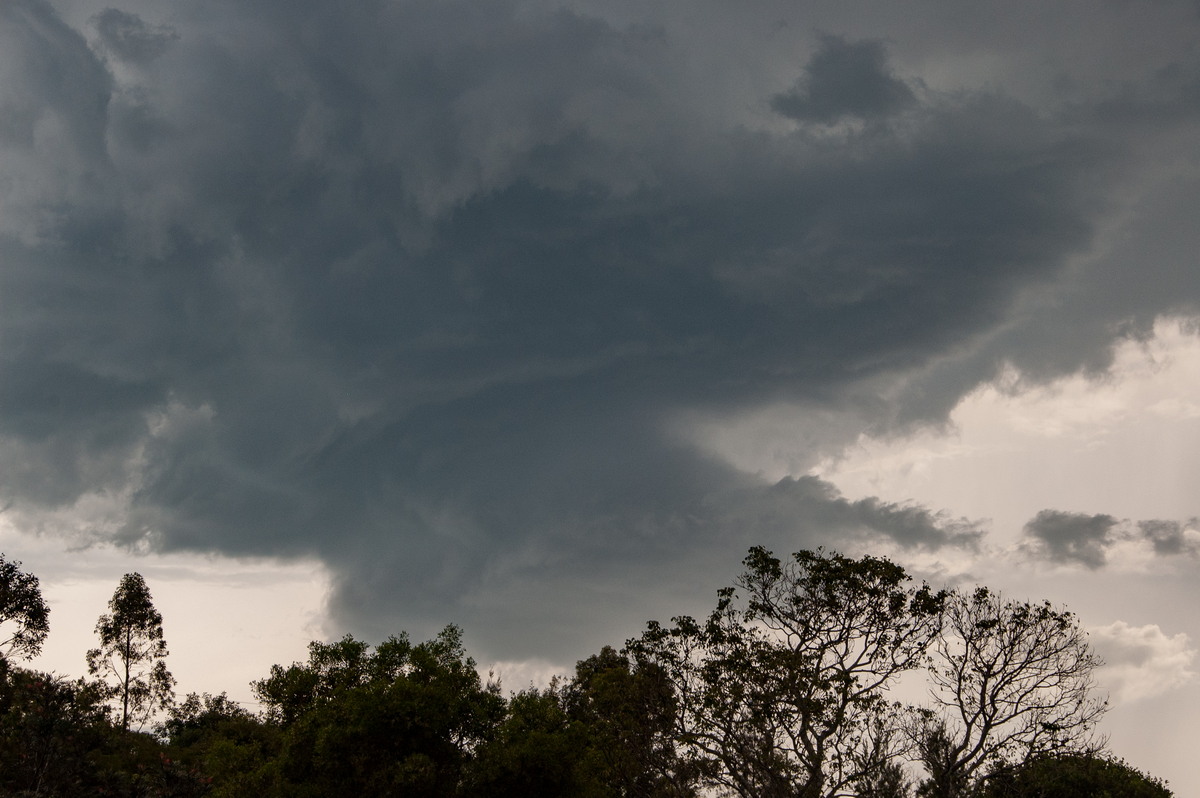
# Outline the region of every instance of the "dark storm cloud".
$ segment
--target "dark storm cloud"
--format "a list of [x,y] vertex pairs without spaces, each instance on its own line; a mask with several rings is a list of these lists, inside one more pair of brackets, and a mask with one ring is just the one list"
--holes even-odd
[[1029,541],[1029,550],[1056,563],[1079,563],[1093,570],[1106,565],[1106,549],[1113,541],[1111,533],[1119,521],[1111,516],[1100,514],[1092,515],[1051,510],[1044,510],[1025,525],[1024,532]]
[[[488,641],[498,654],[511,658],[554,639],[554,653],[564,657],[597,639],[597,626],[612,641],[630,635],[653,613],[670,613],[672,607],[709,602],[717,587],[731,582],[748,547],[766,540],[787,551],[824,545],[853,553],[887,544],[933,552],[945,546],[974,549],[982,532],[976,525],[917,507],[843,498],[832,485],[810,476],[766,486],[715,465],[697,468],[694,458],[681,451],[672,463],[659,452],[657,466],[670,466],[677,485],[666,485],[635,463],[628,480],[609,496],[604,489],[613,477],[597,468],[593,476],[575,464],[568,475],[539,474],[533,486],[473,508],[462,496],[441,507],[398,502],[392,514],[443,538],[440,547],[419,551],[346,550],[332,556],[344,566],[334,609],[345,617],[363,618],[381,598],[433,619],[450,607],[477,620],[483,628],[506,627],[505,638]],[[513,629],[510,615],[514,607],[537,606],[537,624]],[[386,626],[376,617],[373,632],[383,635]],[[418,594],[404,587],[416,580],[423,586]],[[634,453],[615,465],[629,469]],[[603,613],[589,614],[588,607],[603,607]],[[566,492],[555,482],[572,482]],[[580,625],[581,610],[590,620]],[[564,604],[560,596],[575,597]]]
[[[5,179],[0,182],[0,231],[4,236],[6,282],[15,278],[63,286],[68,279],[56,274],[41,274],[39,267],[27,263],[35,258],[62,261],[58,252],[15,253],[7,251],[29,243],[57,244],[59,233],[69,230],[82,241],[96,232],[95,226],[105,210],[104,181],[108,177],[104,138],[108,105],[113,87],[111,78],[78,33],[68,27],[43,3],[16,2],[0,5],[0,67],[6,75],[0,86],[0,163]],[[32,311],[4,296],[6,314],[24,318]],[[13,343],[7,340],[3,356],[11,355]],[[17,345],[27,343],[18,336]]]
[[[333,608],[348,625],[381,634],[456,620],[478,628],[491,650],[531,655],[553,637],[568,655],[601,617],[636,624],[674,596],[711,596],[752,543],[787,549],[885,540],[908,548],[971,547],[979,530],[926,508],[847,499],[812,477],[767,484],[701,452],[673,426],[684,413],[730,415],[778,400],[825,411],[852,408],[881,429],[921,413],[935,419],[1004,360],[1046,350],[1054,324],[1022,341],[1011,317],[1033,286],[1050,285],[1089,244],[1105,209],[1098,188],[1118,184],[1129,155],[1107,123],[1053,116],[995,90],[916,94],[895,76],[879,39],[823,36],[796,89],[775,98],[776,109],[799,120],[873,119],[905,110],[893,127],[764,130],[716,112],[768,106],[773,88],[749,99],[701,82],[680,26],[605,21],[601,15],[506,2],[190,3],[171,10],[85,8],[96,53],[43,2],[18,0],[0,6],[0,171],[0,249],[0,495],[17,513],[68,507],[88,492],[128,498],[120,542],[235,554],[319,556],[335,573]],[[1058,366],[1111,345],[1119,292],[1108,309]]]
[[911,89],[902,81],[890,74],[883,42],[877,41],[850,42],[840,36],[823,36],[821,42],[821,48],[810,60],[800,81],[789,90],[771,97],[771,107],[780,114],[804,122],[832,123],[846,116],[868,119],[889,115],[913,105],[916,99]]
[[765,491],[764,496],[754,498],[753,506],[773,506],[778,509],[774,516],[780,531],[795,525],[796,519],[804,519],[800,529],[807,527],[807,538],[817,540],[827,534],[852,540],[857,533],[889,540],[905,548],[921,548],[934,551],[948,545],[975,550],[983,533],[979,525],[964,519],[953,519],[919,506],[885,502],[873,497],[852,502],[843,498],[833,485],[813,477],[803,477],[796,479],[785,479]]

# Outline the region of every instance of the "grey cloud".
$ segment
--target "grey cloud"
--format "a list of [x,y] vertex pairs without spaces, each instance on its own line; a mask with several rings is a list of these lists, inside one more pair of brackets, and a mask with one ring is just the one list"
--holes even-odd
[[162,398],[146,387],[64,365],[44,362],[18,362],[9,364],[6,370],[8,378],[0,386],[0,431],[29,440],[38,441],[72,428],[102,426],[105,418],[121,418],[132,408],[144,408]]
[[826,535],[836,538],[866,537],[892,541],[904,548],[935,550],[948,546],[976,550],[983,534],[982,526],[976,522],[948,517],[918,505],[907,505],[882,501],[874,497],[851,501],[841,496],[834,486],[817,478],[816,477],[787,478],[766,490],[764,498],[755,500],[756,505],[777,507],[778,511],[775,517],[781,530],[797,525],[797,519],[805,519],[801,527],[812,541]]
[[94,17],[92,21],[105,49],[120,59],[136,63],[146,63],[163,54],[179,38],[179,34],[169,26],[149,24],[137,15],[112,8],[106,8]]
[[1016,367],[1022,376],[1020,387],[1045,383],[1065,374],[1083,371],[1098,376],[1110,367],[1117,342],[1147,339],[1161,315],[1200,316],[1200,292],[1195,278],[1200,241],[1191,211],[1200,200],[1200,184],[1190,166],[1161,170],[1153,164],[1161,157],[1194,164],[1192,142],[1200,132],[1195,93],[1200,59],[1194,52],[1171,60],[1170,65],[1151,70],[1139,80],[1107,81],[1055,111],[1063,124],[1092,131],[1092,143],[1109,154],[1095,159],[1094,218],[1104,220],[1095,230],[1098,245],[1082,257],[1079,269],[1050,276],[1012,308],[1009,325],[947,357],[898,402],[901,419],[939,420],[968,386],[997,376],[1002,368]]
[[1078,112],[1081,117],[1090,117],[1105,124],[1143,126],[1160,125],[1172,125],[1196,120],[1200,113],[1200,65],[1193,61],[1175,60],[1154,70],[1152,74],[1140,83],[1126,83],[1114,89],[1110,95],[1090,104],[1079,106]]
[[821,37],[821,47],[806,65],[804,77],[792,88],[771,98],[771,107],[780,114],[804,122],[832,123],[846,116],[868,119],[890,115],[915,104],[916,98],[909,86],[889,72],[883,42],[871,40],[851,42],[842,37],[826,35]]
[[[828,38],[807,71],[805,119],[906,112],[903,126],[824,138],[726,123],[721,113],[765,104],[699,81],[677,19],[646,25],[505,2],[194,2],[174,9],[172,44],[128,86],[126,70],[97,59],[45,2],[5,3],[0,93],[25,116],[0,167],[25,177],[5,187],[0,276],[0,445],[25,465],[19,479],[4,473],[0,494],[16,507],[69,506],[89,492],[128,498],[119,542],[231,554],[322,557],[336,577],[332,608],[346,625],[385,634],[404,624],[477,623],[494,649],[539,653],[518,643],[544,622],[565,642],[605,617],[643,620],[652,601],[710,595],[754,542],[785,550],[824,542],[886,540],[908,548],[971,547],[980,530],[927,508],[847,499],[810,477],[768,485],[679,441],[674,424],[688,413],[731,415],[779,400],[830,412],[851,405],[882,429],[922,412],[937,418],[1006,358],[1046,358],[1045,374],[1070,368],[1114,339],[1108,321],[1124,310],[1143,315],[1194,296],[1177,234],[1175,295],[1122,295],[1112,286],[1137,278],[1115,260],[1101,268],[1105,309],[1057,348],[1046,317],[1014,323],[1033,287],[1052,285],[1106,217],[1099,195],[1120,189],[1129,157],[1110,131],[1038,111],[999,91],[916,96],[888,72],[881,43]],[[164,33],[127,12],[96,11],[138,58],[160,46]],[[1050,535],[1069,557],[1092,557],[1095,540]],[[67,131],[36,142],[35,130]]]
[[[0,166],[6,178],[0,182],[0,233],[9,245],[55,243],[62,228],[71,227],[80,238],[93,234],[109,208],[106,180],[111,177],[105,143],[107,109],[113,87],[112,80],[78,33],[64,24],[47,4],[30,0],[16,0],[0,5],[0,67],[7,77],[0,85]],[[5,270],[21,269],[19,262]]]
[[1161,556],[1200,555],[1200,547],[1194,539],[1190,539],[1185,534],[1189,524],[1194,529],[1197,525],[1198,519],[1191,519],[1188,525],[1175,521],[1157,519],[1153,520],[1140,521],[1136,524],[1139,535],[1152,543],[1155,553]]
[[1138,528],[1144,537],[1152,542],[1156,553],[1160,555],[1176,555],[1182,553],[1184,548],[1183,529],[1179,522],[1156,520],[1138,522]]
[[1055,563],[1079,563],[1093,570],[1106,565],[1106,549],[1111,541],[1110,533],[1118,523],[1117,519],[1105,514],[1091,515],[1050,510],[1043,510],[1025,526],[1024,533],[1030,540],[1029,548]]
[[1025,541],[1020,545],[1026,554],[1060,564],[1078,563],[1094,570],[1109,565],[1108,555],[1113,546],[1122,543],[1150,543],[1154,554],[1160,557],[1197,556],[1200,552],[1194,535],[1187,534],[1197,523],[1196,518],[1186,522],[1157,519],[1137,521],[1121,520],[1105,514],[1092,515],[1051,510],[1043,510],[1025,526]]
[[[490,649],[500,656],[520,656],[532,647],[566,659],[601,635],[616,641],[634,634],[651,614],[708,602],[716,588],[731,581],[748,546],[765,542],[783,551],[824,545],[845,550],[869,550],[884,543],[935,551],[945,546],[972,548],[981,534],[976,525],[915,506],[898,506],[873,499],[848,501],[834,487],[815,478],[788,479],[767,487],[715,465],[699,470],[691,459],[682,457],[673,470],[688,477],[686,485],[636,484],[649,473],[635,468],[636,480],[611,488],[582,474],[576,489],[587,497],[560,509],[517,497],[505,503],[490,501],[485,512],[470,513],[470,499],[461,495],[441,506],[399,501],[392,515],[442,538],[436,548],[391,547],[333,551],[323,555],[344,565],[333,608],[346,621],[370,618],[372,633],[382,634],[386,623],[369,611],[374,601],[403,606],[410,617],[432,628],[448,614],[471,618]],[[513,607],[536,607],[538,625],[515,629],[509,617]],[[529,492],[536,496],[555,496],[551,486],[539,481]],[[489,523],[483,529],[479,518],[486,513]],[[497,539],[496,530],[509,528],[506,534]]]

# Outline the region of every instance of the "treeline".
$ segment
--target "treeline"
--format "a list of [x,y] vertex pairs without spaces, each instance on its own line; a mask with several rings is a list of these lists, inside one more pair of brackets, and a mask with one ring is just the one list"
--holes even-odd
[[[1012,602],[983,587],[963,593],[915,585],[901,567],[885,559],[805,550],[785,559],[754,547],[735,586],[721,590],[710,616],[649,623],[641,636],[578,661],[574,675],[512,694],[480,676],[457,627],[448,626],[432,640],[414,643],[403,633],[374,646],[348,636],[334,643],[311,642],[307,661],[276,667],[251,687],[264,709],[252,714],[223,694],[175,696],[160,615],[140,574],[125,575],[96,627],[100,645],[86,654],[88,676],[76,680],[15,665],[36,655],[50,628],[36,577],[0,556],[0,794],[18,796],[548,796],[680,798],[686,796],[914,798],[1166,798],[1167,786],[1106,753],[1095,728],[1107,706],[1093,691],[1092,676],[1099,663],[1073,614],[1047,603]],[[918,707],[893,700],[897,681],[924,678],[928,700]]]

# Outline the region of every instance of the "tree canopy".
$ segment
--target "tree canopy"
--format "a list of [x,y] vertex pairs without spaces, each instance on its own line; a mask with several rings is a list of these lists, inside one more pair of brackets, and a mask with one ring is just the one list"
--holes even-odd
[[449,625],[433,640],[415,644],[405,635],[390,638],[374,648],[349,636],[333,644],[311,643],[308,662],[273,667],[270,676],[254,684],[255,693],[265,705],[268,719],[282,726],[283,741],[279,759],[279,778],[292,796],[369,795],[447,796],[456,792],[471,752],[483,743],[504,712],[504,703],[496,689],[483,684],[462,643],[461,630]]
[[30,659],[38,654],[49,630],[49,610],[41,594],[38,578],[32,574],[23,572],[19,561],[10,561],[0,552],[0,667],[10,659]]
[[[1098,661],[1074,615],[1048,603],[1007,600],[986,587],[959,593],[915,583],[901,566],[883,558],[803,550],[783,559],[758,546],[750,550],[733,585],[718,591],[715,609],[703,620],[681,615],[666,625],[653,621],[621,650],[608,646],[577,662],[573,675],[505,695],[496,681],[482,678],[457,626],[447,626],[431,640],[415,642],[402,632],[376,645],[351,637],[309,644],[307,660],[274,667],[251,687],[262,708],[254,711],[219,693],[173,698],[161,617],[140,574],[125,575],[96,626],[102,646],[87,653],[91,679],[74,680],[14,666],[0,672],[0,788],[3,794],[298,798],[405,796],[451,798],[690,798],[713,794],[774,798],[1171,798],[1167,785],[1106,754],[1094,732],[1106,705],[1091,683]],[[11,590],[4,606],[34,609],[4,616],[32,630],[13,651],[31,652],[46,635],[36,580],[0,558]],[[930,701],[914,707],[895,702],[891,689],[900,678],[927,680]],[[153,712],[167,710],[150,734],[140,729]]]
[[848,795],[898,753],[889,747],[903,719],[886,699],[885,690],[900,673],[916,668],[938,629],[946,594],[912,584],[901,566],[870,555],[857,560],[818,551],[801,551],[784,561],[758,546],[751,549],[736,587],[721,589],[716,608],[705,622],[678,616],[669,628],[654,623],[630,646],[640,661],[661,667],[677,693],[676,734],[706,782],[741,796],[800,796],[820,798]]
[[119,702],[118,716],[121,728],[128,729],[131,722],[142,724],[156,711],[168,708],[173,697],[174,680],[163,661],[169,652],[164,637],[161,614],[155,609],[150,592],[142,576],[137,573],[129,573],[122,578],[108,605],[110,612],[100,616],[95,628],[100,640],[100,646],[87,652],[86,659],[89,673],[100,678],[106,689],[106,694]]
[[1038,756],[997,774],[980,794],[980,798],[1171,798],[1172,793],[1161,780],[1151,777],[1121,760],[1108,756],[1074,752]]
[[933,706],[920,711],[916,730],[921,759],[930,775],[922,794],[938,798],[959,798],[1007,769],[1063,751],[1093,750],[1090,734],[1108,705],[1093,692],[1093,673],[1100,663],[1073,614],[1050,604],[1010,601],[982,586],[970,594],[954,594],[946,605],[942,632],[937,636],[928,670]]

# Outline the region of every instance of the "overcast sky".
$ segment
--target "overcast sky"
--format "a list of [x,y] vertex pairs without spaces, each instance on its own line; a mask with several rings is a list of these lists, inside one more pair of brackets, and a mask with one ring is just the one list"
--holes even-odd
[[180,688],[247,694],[244,682],[303,655],[305,640],[350,631],[374,641],[404,629],[421,638],[452,622],[463,625],[472,654],[523,675],[551,672],[638,633],[646,619],[706,611],[750,545],[886,553],[931,582],[990,585],[1016,597],[1063,601],[1079,613],[1106,659],[1114,749],[1188,794],[1200,789],[1185,760],[1200,732],[1197,668],[1200,474],[1200,4],[1189,2],[773,2],[605,0],[230,1],[5,0],[0,13],[0,549],[39,575],[54,609],[44,666],[80,673],[93,622],[124,571],[144,572],[164,614]]

